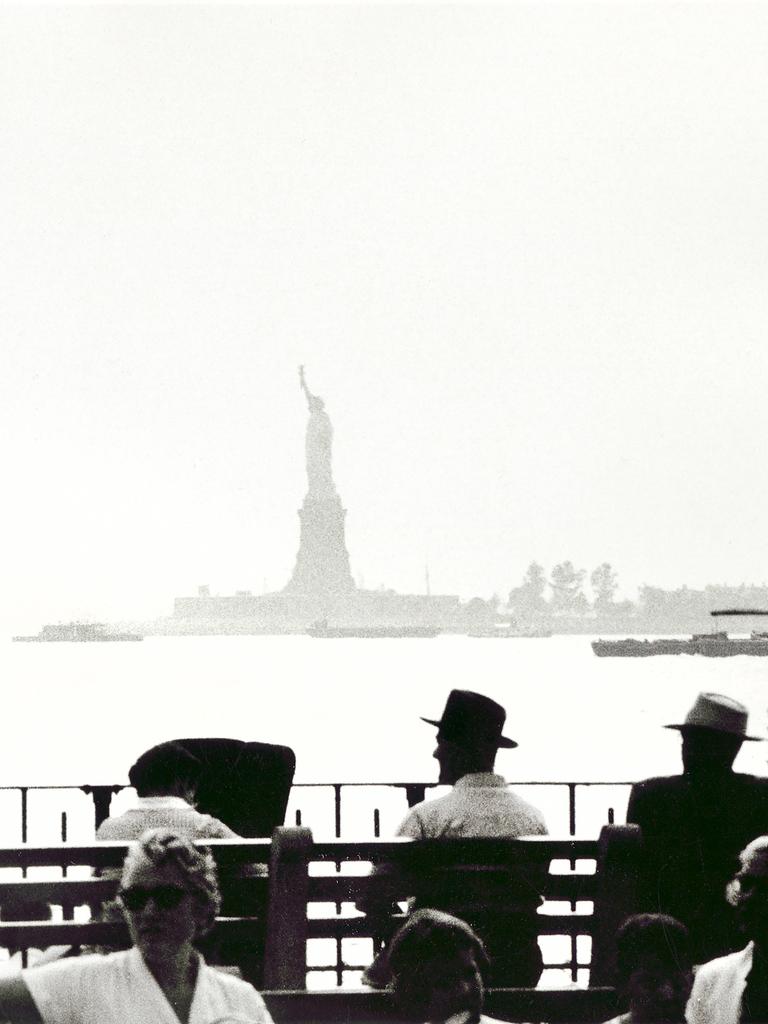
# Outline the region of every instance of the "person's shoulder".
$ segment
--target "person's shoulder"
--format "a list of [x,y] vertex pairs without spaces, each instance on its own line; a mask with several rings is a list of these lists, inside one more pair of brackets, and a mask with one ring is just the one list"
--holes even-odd
[[516,817],[520,817],[523,823],[532,829],[530,834],[547,834],[548,830],[543,812],[536,806],[508,787],[500,792],[504,792]]
[[231,1003],[248,1006],[252,1008],[266,1011],[265,1004],[262,996],[251,984],[235,974],[204,964],[203,968],[208,984],[215,986],[227,999]]
[[240,838],[237,834],[224,823],[213,816],[196,812],[195,826],[196,838],[203,839],[225,839]]
[[[748,793],[750,802],[754,808],[755,814],[760,817],[764,815],[768,809],[768,778],[757,776],[748,776],[749,782],[745,785],[745,789]],[[765,831],[768,831],[768,824],[766,822]]]
[[671,776],[660,776],[644,779],[633,784],[630,791],[628,813],[634,814],[638,809],[663,806],[668,802],[675,802],[683,797],[686,787],[686,783],[683,775],[673,775]]
[[676,775],[651,777],[634,783],[631,790],[633,795],[652,795],[675,792],[679,790],[683,787],[684,781],[682,774]]
[[22,972],[26,978],[34,982],[36,978],[69,977],[76,977],[89,978],[93,976],[101,976],[123,970],[127,950],[104,955],[98,954],[90,954],[79,956],[65,957],[43,964],[30,967]]
[[744,773],[733,773],[734,784],[762,795],[768,794],[768,778]]
[[124,831],[128,817],[127,812],[123,814],[109,817],[102,822],[96,830],[95,837],[97,841],[108,841],[121,838],[120,833]]
[[[450,808],[452,801],[453,791],[441,796],[424,800],[411,806],[397,831],[396,835],[414,838],[428,838],[437,826],[437,823],[442,821],[446,812],[446,807]],[[442,830],[438,829],[437,835]]]
[[733,952],[703,963],[696,968],[694,984],[699,987],[723,975],[727,975],[738,969],[745,959],[750,956],[751,950],[749,946],[743,949]]
[[628,799],[627,814],[627,822],[651,828],[658,823],[659,816],[663,818],[680,813],[681,804],[685,804],[686,783],[682,775],[653,777],[633,783]]
[[762,823],[768,811],[768,779],[744,773],[729,773],[718,785],[710,788],[713,801],[717,801],[728,807],[732,815],[740,818],[745,815],[755,822],[757,827],[763,828]]
[[409,815],[413,814],[418,817],[428,818],[440,812],[441,809],[455,801],[455,789],[441,795],[428,798],[412,806],[409,810]]
[[204,962],[203,969],[209,981],[220,989],[235,992],[258,994],[252,985],[244,980],[235,970],[223,969]]

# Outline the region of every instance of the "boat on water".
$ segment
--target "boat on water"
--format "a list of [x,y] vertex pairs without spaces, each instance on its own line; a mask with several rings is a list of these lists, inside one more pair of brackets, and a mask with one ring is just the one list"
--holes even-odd
[[312,637],[327,638],[429,638],[437,636],[441,632],[440,628],[428,626],[376,626],[338,627],[330,626],[325,619],[315,623],[307,629],[307,634]]
[[502,626],[476,630],[468,632],[468,637],[481,638],[498,638],[503,639],[526,638],[548,638],[552,636],[551,630],[540,628],[523,629],[514,625],[503,624]]
[[107,632],[104,624],[98,623],[71,622],[45,625],[37,635],[27,636],[14,636],[12,641],[19,642],[100,642],[123,641],[143,641],[143,635],[127,632]]
[[[748,636],[730,636],[727,631],[718,630],[706,633],[695,633],[689,638],[666,638],[646,639],[629,638],[613,641],[599,639],[592,642],[593,653],[600,657],[644,657],[658,655],[699,655],[707,657],[758,656],[768,656],[768,632],[753,631]],[[709,612],[714,618],[722,617],[768,615],[768,610],[756,609],[720,609]]]
[[685,653],[695,653],[688,649],[691,641],[684,639],[665,638],[653,639],[626,638],[614,641],[600,639],[593,641],[591,645],[594,653],[599,657],[645,657],[657,655],[675,655]]

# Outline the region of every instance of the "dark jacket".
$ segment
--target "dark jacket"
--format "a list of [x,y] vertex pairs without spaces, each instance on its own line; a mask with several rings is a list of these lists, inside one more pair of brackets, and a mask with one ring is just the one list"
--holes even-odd
[[697,783],[684,775],[654,778],[636,784],[632,787],[626,821],[640,825],[643,835],[643,870],[640,895],[641,910],[670,914],[685,923],[691,931],[692,950],[695,962],[702,962],[741,947],[744,942],[737,929],[734,915],[725,898],[725,888],[738,868],[738,854],[754,838],[768,833],[768,779],[730,772],[715,782]]

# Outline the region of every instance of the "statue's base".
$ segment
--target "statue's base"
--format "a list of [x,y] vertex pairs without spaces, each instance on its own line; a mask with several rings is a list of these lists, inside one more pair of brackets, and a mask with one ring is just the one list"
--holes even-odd
[[319,497],[308,494],[298,513],[301,525],[300,542],[295,566],[291,579],[285,589],[286,593],[296,595],[341,594],[354,592],[355,588],[345,541],[345,511],[337,494]]

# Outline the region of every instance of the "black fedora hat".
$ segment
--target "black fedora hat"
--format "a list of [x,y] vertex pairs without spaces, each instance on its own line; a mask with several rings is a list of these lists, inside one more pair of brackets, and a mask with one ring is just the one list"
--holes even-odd
[[438,721],[422,717],[423,721],[438,728],[438,738],[461,745],[476,743],[492,744],[498,747],[513,748],[518,746],[517,742],[501,735],[506,719],[506,711],[500,704],[481,694],[472,691],[454,689],[449,694],[441,719]]

